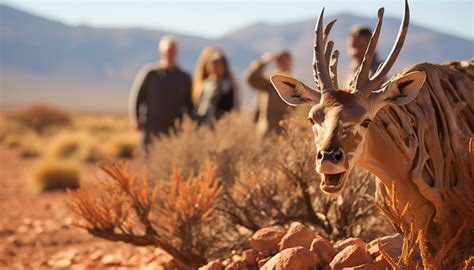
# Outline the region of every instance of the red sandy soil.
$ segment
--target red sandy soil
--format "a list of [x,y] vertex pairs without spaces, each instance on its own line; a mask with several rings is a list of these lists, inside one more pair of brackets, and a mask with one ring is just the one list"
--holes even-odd
[[[161,269],[160,262],[169,260],[169,256],[159,249],[151,247],[136,247],[123,243],[111,242],[92,237],[84,230],[72,225],[74,216],[65,204],[69,194],[59,191],[39,194],[30,191],[28,182],[30,169],[35,160],[21,158],[17,152],[0,145],[0,269],[55,269],[59,268],[78,269],[116,268],[125,269],[133,268],[148,269]],[[98,169],[95,165],[85,165],[83,171],[83,178],[93,178]]]

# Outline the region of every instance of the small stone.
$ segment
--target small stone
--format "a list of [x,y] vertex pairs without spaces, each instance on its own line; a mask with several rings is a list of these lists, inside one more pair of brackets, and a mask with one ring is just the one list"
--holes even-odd
[[199,268],[199,270],[222,270],[224,269],[224,265],[218,260],[215,260],[211,261],[207,264],[206,265]]
[[69,267],[72,263],[73,262],[69,259],[65,258],[57,260],[49,260],[47,263],[49,266],[57,268],[64,268]]
[[44,228],[41,226],[37,226],[39,227],[34,227],[34,232],[37,234],[42,234],[44,232]]
[[17,233],[25,233],[31,230],[30,229],[28,226],[22,225],[17,228]]
[[73,264],[75,265],[71,265],[70,269],[73,270],[82,270],[86,269],[86,266],[81,264]]
[[150,263],[146,265],[142,268],[141,266],[140,269],[147,270],[163,270],[164,268],[157,262],[150,262]]
[[259,230],[252,236],[250,240],[250,244],[254,250],[261,252],[267,251],[274,252],[278,250],[278,244],[286,232],[284,228],[278,227],[269,227],[267,228],[263,228]]
[[309,249],[313,240],[316,236],[315,232],[314,232],[301,223],[297,222],[293,222],[287,232],[280,241],[279,246],[280,251],[288,248],[300,246]]
[[336,270],[342,270],[342,268],[359,266],[364,264],[371,263],[373,260],[371,256],[367,253],[366,253],[365,249],[357,245],[350,245],[345,248],[340,252],[336,255],[329,265],[331,269]]
[[258,267],[259,269],[263,267],[263,265],[264,265],[273,257],[267,257],[263,258],[257,261],[258,265]]
[[102,258],[101,263],[106,266],[120,266],[121,264],[121,262],[119,258],[113,255],[107,255]]
[[285,249],[273,257],[268,261],[264,264],[261,270],[277,270],[288,269],[308,270],[313,269],[320,264],[320,262],[316,254],[310,251],[306,248],[299,246]]
[[353,246],[353,245],[361,247],[365,252],[367,250],[365,242],[359,238],[356,238],[352,237],[350,238],[349,238],[342,240],[339,241],[334,244],[334,247],[337,252],[339,252],[341,251],[348,246]]
[[247,270],[249,269],[246,263],[242,261],[235,261],[226,266],[225,270]]
[[98,250],[94,252],[89,256],[89,259],[93,261],[101,259],[103,256],[103,255],[102,251]]
[[320,236],[316,236],[316,237],[311,244],[310,251],[314,252],[320,259],[323,263],[324,264],[329,264],[332,260],[336,254],[336,251],[330,242]]
[[258,252],[256,250],[250,249],[245,251],[244,251],[242,255],[242,261],[247,262],[245,263],[249,266],[255,266],[255,268],[258,264],[257,263]]
[[368,264],[364,264],[359,266],[354,267],[344,268],[344,270],[378,270],[381,268],[377,268],[374,264],[370,263],[366,263]]
[[[382,245],[385,251],[393,258],[398,259],[402,252],[403,240],[403,236],[400,234],[396,234],[391,236],[387,236],[380,238],[380,242]],[[371,256],[376,257],[380,255],[379,239],[376,239],[366,245],[368,251]]]
[[382,255],[380,255],[374,260],[372,264],[377,268],[375,269],[391,269],[392,267],[390,265]]
[[33,219],[32,219],[28,217],[24,218],[22,223],[25,225],[29,226],[30,225],[33,223]]

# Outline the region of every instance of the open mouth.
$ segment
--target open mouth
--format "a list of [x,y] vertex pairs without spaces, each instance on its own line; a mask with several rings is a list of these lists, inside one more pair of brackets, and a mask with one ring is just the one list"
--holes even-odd
[[344,185],[346,172],[340,172],[342,173],[332,174],[322,174],[321,188],[324,192],[329,193],[336,193],[340,191],[343,187]]

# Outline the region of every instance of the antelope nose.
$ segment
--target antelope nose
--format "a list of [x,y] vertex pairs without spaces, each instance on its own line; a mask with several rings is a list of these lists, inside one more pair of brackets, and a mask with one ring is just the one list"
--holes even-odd
[[340,149],[329,151],[319,151],[317,155],[317,159],[320,164],[326,160],[331,162],[335,164],[337,164],[343,160],[344,156],[344,155],[343,151],[339,148]]

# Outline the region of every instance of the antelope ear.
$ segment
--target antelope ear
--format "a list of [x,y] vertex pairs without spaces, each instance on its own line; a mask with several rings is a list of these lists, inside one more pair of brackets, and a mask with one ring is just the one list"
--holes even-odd
[[295,78],[280,74],[272,75],[270,79],[282,100],[291,106],[295,106],[305,104],[309,104],[313,105],[318,104],[321,96],[320,92],[311,88]]
[[405,105],[409,103],[415,99],[424,83],[426,78],[426,73],[423,71],[415,71],[404,75],[391,82],[379,91],[371,94],[378,108],[380,108],[388,104]]

